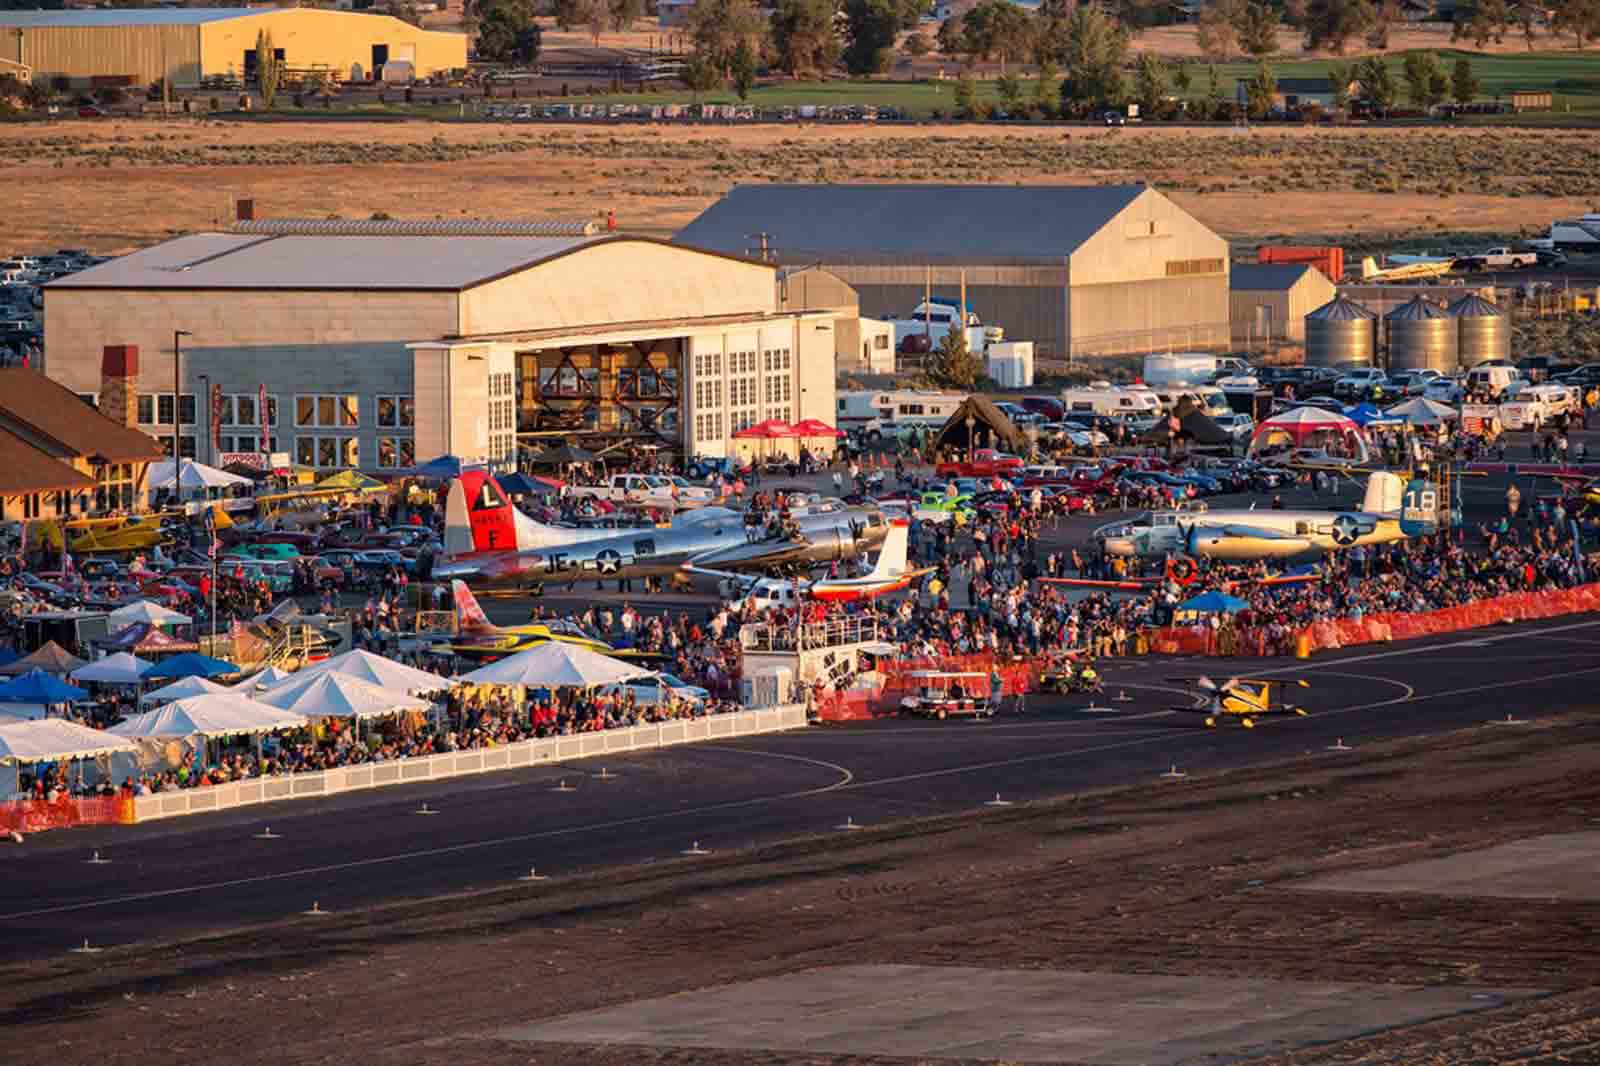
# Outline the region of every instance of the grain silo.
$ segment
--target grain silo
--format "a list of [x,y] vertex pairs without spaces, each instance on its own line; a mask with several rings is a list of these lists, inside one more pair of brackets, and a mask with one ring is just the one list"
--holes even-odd
[[1360,304],[1337,295],[1333,300],[1305,315],[1305,365],[1332,367],[1354,364],[1371,366],[1376,352],[1377,328],[1377,315]]
[[1456,320],[1458,357],[1462,367],[1469,368],[1490,360],[1510,360],[1510,320],[1503,310],[1474,292],[1459,299],[1448,308],[1448,313]]
[[1431,302],[1419,295],[1392,310],[1385,318],[1388,338],[1389,370],[1435,369],[1443,373],[1453,372],[1457,366],[1457,321],[1442,306]]

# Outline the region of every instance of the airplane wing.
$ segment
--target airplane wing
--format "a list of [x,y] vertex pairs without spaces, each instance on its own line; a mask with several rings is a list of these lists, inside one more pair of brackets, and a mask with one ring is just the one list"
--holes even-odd
[[1284,533],[1274,530],[1244,525],[1226,525],[1218,527],[1208,527],[1223,536],[1284,541],[1303,540],[1303,537]]
[[698,575],[736,581],[746,584],[753,584],[756,579],[752,575],[697,565],[693,558],[680,564],[680,570]]

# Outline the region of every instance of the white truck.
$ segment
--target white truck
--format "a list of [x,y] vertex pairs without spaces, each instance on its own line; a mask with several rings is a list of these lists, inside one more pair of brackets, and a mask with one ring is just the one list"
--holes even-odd
[[1196,385],[1209,383],[1219,376],[1244,375],[1251,373],[1251,367],[1242,359],[1205,353],[1166,353],[1147,355],[1144,360],[1141,381],[1152,388],[1176,385]]
[[1507,389],[1498,410],[1502,426],[1508,430],[1530,429],[1536,431],[1565,414],[1575,414],[1582,408],[1575,390],[1559,385],[1539,385],[1517,382]]
[[700,486],[684,486],[665,476],[644,474],[617,474],[611,476],[605,484],[597,486],[573,485],[569,492],[574,498],[591,497],[607,501],[619,506],[650,507],[669,509],[687,509],[705,506],[713,499],[711,489]]
[[[950,330],[961,325],[962,316],[956,300],[934,297],[917,305],[908,316],[889,320],[893,327],[895,350],[902,352],[918,352],[936,349]],[[986,353],[989,344],[1004,341],[1004,329],[998,326],[985,326],[969,303],[965,312],[965,326],[969,350],[979,354]]]
[[1461,257],[1457,261],[1456,266],[1460,269],[1476,271],[1519,269],[1536,266],[1538,261],[1537,252],[1532,250],[1516,250],[1506,246],[1496,246],[1483,252]]

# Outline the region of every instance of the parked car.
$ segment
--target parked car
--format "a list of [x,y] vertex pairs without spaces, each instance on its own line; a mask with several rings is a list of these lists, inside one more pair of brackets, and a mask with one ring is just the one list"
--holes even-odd
[[1353,401],[1363,399],[1371,394],[1375,386],[1383,386],[1386,393],[1388,391],[1385,373],[1380,369],[1372,367],[1363,367],[1346,373],[1334,382],[1332,393],[1334,397]]
[[[1388,379],[1390,385],[1394,386],[1397,394],[1411,397],[1423,395],[1430,382],[1443,376],[1439,370],[1431,369],[1401,370],[1392,372]],[[1384,390],[1388,392],[1388,385]]]

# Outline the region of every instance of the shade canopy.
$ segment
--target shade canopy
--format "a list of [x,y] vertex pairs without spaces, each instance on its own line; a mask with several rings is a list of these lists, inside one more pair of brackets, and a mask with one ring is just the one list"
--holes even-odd
[[549,486],[541,481],[537,482],[519,471],[495,478],[502,489],[507,494],[518,495],[548,494],[551,490]]
[[88,694],[86,690],[62,681],[56,677],[41,670],[32,669],[0,686],[0,703],[17,703],[49,705],[67,703],[86,698]]
[[582,448],[571,445],[564,445],[552,449],[548,449],[533,456],[531,461],[538,465],[560,465],[593,462],[597,457],[594,453]]
[[279,708],[265,705],[233,692],[195,696],[179,700],[128,719],[109,730],[115,735],[125,737],[155,737],[220,736],[261,733],[305,725],[305,716]]
[[147,600],[141,600],[112,611],[107,618],[108,630],[117,631],[139,623],[144,623],[155,626],[191,624],[191,617]]
[[1420,396],[1390,408],[1385,412],[1388,416],[1412,426],[1430,426],[1458,418],[1460,413],[1454,407],[1421,397]]
[[[255,484],[252,480],[220,469],[190,460],[183,460],[178,478],[181,491],[229,487],[241,485],[249,486]],[[152,463],[148,469],[145,482],[150,490],[170,489],[174,476],[173,460],[168,459]]]
[[843,432],[814,418],[807,418],[795,424],[794,428],[796,435],[805,438],[841,438],[845,436]]
[[302,677],[294,677],[257,696],[259,703],[296,712],[311,717],[370,718],[406,711],[425,711],[429,706],[428,701],[345,674],[334,672],[322,672]]
[[275,666],[270,666],[264,670],[243,679],[231,687],[233,691],[252,693],[270,688],[275,685],[291,678],[296,675]]
[[232,688],[199,676],[189,676],[145,694],[140,701],[144,703],[164,703],[204,695],[235,692]]
[[195,652],[185,652],[157,664],[144,674],[146,680],[175,679],[193,676],[215,677],[238,673],[240,669],[232,663]]
[[1250,445],[1251,454],[1303,448],[1319,448],[1363,463],[1368,457],[1365,438],[1360,426],[1345,414],[1312,406],[1299,406],[1265,420],[1256,427]]
[[91,757],[114,752],[136,750],[136,745],[121,737],[60,719],[43,720],[0,724],[0,762],[13,763],[43,762]]
[[464,460],[452,454],[444,454],[414,468],[413,473],[416,477],[435,479],[443,479],[458,478],[466,464]]
[[[308,676],[326,673],[344,674],[396,692],[412,695],[441,691],[450,688],[452,683],[448,678],[409,666],[364,650],[354,650],[303,668],[289,679],[293,682]],[[280,686],[274,685],[270,691]]]
[[1179,605],[1176,609],[1177,613],[1217,614],[1222,613],[1235,613],[1249,606],[1245,600],[1213,590],[1201,594]]
[[573,645],[550,640],[464,675],[462,681],[476,684],[521,685],[536,687],[595,687],[653,675],[653,671]]
[[86,660],[73,656],[53,640],[28,655],[0,668],[0,673],[14,675],[22,675],[33,669],[40,669],[47,673],[59,676],[64,676],[86,664]]
[[316,489],[366,493],[373,493],[385,491],[388,485],[376,479],[352,470],[345,470],[330,476],[317,483]]
[[794,426],[782,419],[772,418],[748,426],[732,434],[735,439],[749,440],[756,439],[790,439],[800,435]]
[[118,684],[136,684],[152,664],[126,652],[120,652],[90,663],[72,672],[70,676],[74,681],[87,683]]
[[1344,409],[1344,415],[1362,427],[1373,425],[1391,424],[1398,423],[1400,419],[1370,403],[1364,403]]

